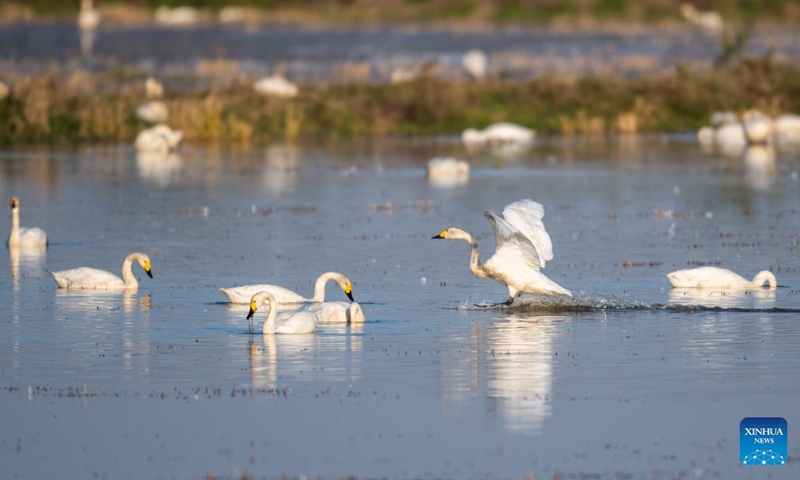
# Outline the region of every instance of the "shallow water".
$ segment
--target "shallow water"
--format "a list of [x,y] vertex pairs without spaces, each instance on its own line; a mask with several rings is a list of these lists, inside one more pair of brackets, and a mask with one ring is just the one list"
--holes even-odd
[[[395,27],[341,29],[270,25],[255,28],[208,26],[186,28],[102,26],[95,34],[81,34],[73,22],[55,23],[0,24],[0,66],[15,72],[50,72],[54,64],[71,68],[116,71],[133,66],[163,78],[177,77],[166,85],[174,91],[196,84],[205,85],[204,77],[228,78],[240,72],[262,74],[281,68],[292,79],[303,81],[388,81],[394,68],[417,70],[424,64],[436,64],[435,75],[447,78],[462,78],[461,57],[471,48],[480,48],[489,54],[492,75],[520,79],[555,73],[572,74],[596,73],[635,76],[673,71],[676,63],[709,69],[721,50],[716,35],[690,28],[660,30],[651,29],[622,32],[587,30],[560,31],[543,28],[513,28],[471,32]],[[771,54],[790,60],[800,60],[800,35],[795,28],[770,27],[757,29],[749,39],[743,53],[752,56]]]
[[[542,140],[528,152],[465,152],[456,139],[396,139],[234,150],[190,147],[171,157],[138,157],[127,147],[84,148],[76,151],[32,150],[0,153],[0,193],[21,196],[23,225],[44,226],[52,242],[46,253],[23,251],[0,256],[0,477],[182,477],[264,475],[461,478],[584,475],[607,479],[623,473],[638,478],[764,478],[765,469],[738,466],[738,425],[745,416],[784,416],[792,429],[800,420],[798,237],[800,233],[800,155],[780,152],[775,160],[756,162],[704,153],[683,137],[649,137],[608,141]],[[576,294],[572,301],[526,298],[521,307],[498,310],[474,306],[506,300],[504,287],[469,274],[467,244],[429,240],[446,226],[458,226],[475,234],[486,256],[493,250],[491,231],[481,213],[525,196],[543,202],[556,256],[543,272]],[[361,326],[324,325],[313,335],[267,337],[247,335],[246,306],[228,306],[217,287],[260,282],[278,283],[310,295],[316,275],[330,269],[348,274],[369,322]],[[135,270],[141,287],[136,294],[57,291],[44,268],[56,270],[88,265],[117,271],[125,254],[145,250],[153,260],[154,280]],[[691,293],[670,291],[665,272],[701,264],[719,265],[750,276],[767,267],[776,273],[780,287],[773,291]],[[474,167],[467,186],[430,186],[424,175],[425,161],[441,154],[467,157]],[[797,461],[765,471],[773,478],[798,478]],[[790,457],[800,455],[800,442],[790,435]],[[332,285],[329,298],[346,299]]]

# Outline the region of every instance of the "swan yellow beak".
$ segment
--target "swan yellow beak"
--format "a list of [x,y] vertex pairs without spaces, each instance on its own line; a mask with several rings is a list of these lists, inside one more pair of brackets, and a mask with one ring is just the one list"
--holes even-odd
[[257,303],[253,300],[250,304],[250,307],[249,312],[246,318],[248,320],[250,320],[258,309]]
[[348,282],[345,287],[344,292],[350,300],[352,303],[354,300],[354,298],[352,294],[352,287]]
[[145,260],[143,269],[148,276],[152,279],[153,277],[151,266],[150,262]]
[[447,233],[448,230],[446,229],[436,235],[431,238],[432,239],[445,239],[445,237]]

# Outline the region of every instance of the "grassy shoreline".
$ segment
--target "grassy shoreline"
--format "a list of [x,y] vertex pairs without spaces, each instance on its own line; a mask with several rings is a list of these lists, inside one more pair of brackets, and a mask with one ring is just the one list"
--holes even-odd
[[[184,130],[188,142],[219,142],[242,144],[288,138],[441,134],[457,134],[467,127],[481,127],[496,121],[513,121],[547,134],[578,135],[691,131],[707,123],[709,114],[720,109],[741,111],[755,107],[771,114],[800,111],[800,67],[762,58],[748,59],[724,70],[694,75],[679,67],[671,74],[630,80],[610,76],[544,77],[519,83],[496,80],[485,82],[450,82],[424,78],[400,85],[367,84],[301,85],[301,95],[294,99],[267,98],[253,92],[248,82],[194,93],[168,95],[164,100],[170,110],[170,126]],[[55,74],[19,79],[12,83],[12,94],[0,103],[0,145],[93,142],[132,142],[138,132],[148,125],[135,118],[135,110],[144,100],[142,80],[122,81],[87,73],[78,87]],[[109,83],[102,89],[90,88],[99,81]]]

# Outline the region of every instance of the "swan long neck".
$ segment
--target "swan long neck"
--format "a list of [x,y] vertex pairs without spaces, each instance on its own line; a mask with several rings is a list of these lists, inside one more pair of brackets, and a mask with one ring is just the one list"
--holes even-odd
[[133,274],[132,269],[132,262],[139,260],[139,254],[134,253],[127,256],[124,261],[122,267],[122,275],[125,287],[128,288],[138,288],[138,282]]
[[332,280],[341,281],[343,276],[337,273],[333,272],[326,272],[319,276],[315,283],[314,295],[311,301],[316,302],[324,302],[325,297],[325,293],[327,282]]
[[19,208],[17,207],[12,208],[11,221],[11,229],[9,239],[9,243],[18,243],[20,238],[20,231]]
[[479,247],[477,242],[468,232],[463,232],[459,238],[464,240],[470,245],[471,249],[470,264],[469,264],[471,272],[476,276],[481,278],[485,277],[485,274],[479,260]]
[[777,288],[777,282],[776,278],[772,272],[765,270],[760,272],[756,275],[751,283],[751,286],[761,288],[766,281],[769,285],[769,288]]
[[277,324],[277,315],[278,305],[275,297],[265,292],[258,295],[257,302],[260,306],[266,304],[269,311],[262,327],[262,334],[273,334],[276,332]]

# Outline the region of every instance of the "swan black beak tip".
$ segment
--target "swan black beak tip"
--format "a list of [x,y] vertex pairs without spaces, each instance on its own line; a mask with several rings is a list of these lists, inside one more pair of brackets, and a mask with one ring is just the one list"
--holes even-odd
[[147,270],[146,273],[151,279],[155,278],[153,276],[152,270]]
[[247,316],[246,319],[249,320],[252,318],[255,312],[252,308],[249,311]]
[[442,234],[437,234],[437,235],[431,237],[431,239],[442,239],[445,238],[440,235]]
[[353,302],[355,301],[353,296],[352,293],[353,292],[350,292],[346,293],[346,294],[348,298],[349,298],[351,302]]

